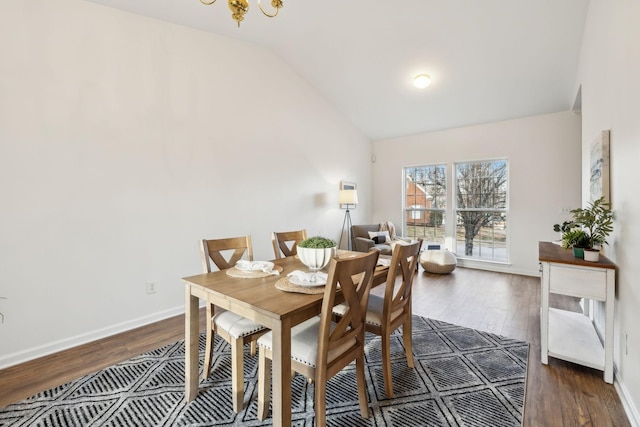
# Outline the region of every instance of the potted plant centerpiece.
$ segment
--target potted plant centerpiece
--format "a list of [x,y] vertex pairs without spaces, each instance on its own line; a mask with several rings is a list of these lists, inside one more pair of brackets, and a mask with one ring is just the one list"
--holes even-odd
[[306,265],[310,270],[315,271],[323,269],[329,262],[331,258],[335,256],[337,243],[334,240],[319,236],[314,236],[301,241],[297,246],[297,254],[302,263]]
[[578,208],[571,211],[574,221],[588,235],[588,243],[585,248],[584,257],[585,261],[599,261],[599,252],[601,244],[608,244],[606,239],[613,230],[613,213],[611,209],[611,203],[605,202],[604,197],[602,197],[588,204],[587,208]]

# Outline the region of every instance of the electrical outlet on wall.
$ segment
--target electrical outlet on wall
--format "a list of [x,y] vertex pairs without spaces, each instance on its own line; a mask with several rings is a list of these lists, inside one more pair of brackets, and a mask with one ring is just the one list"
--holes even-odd
[[157,292],[156,286],[156,282],[152,281],[148,281],[146,284],[146,293],[148,294],[152,294]]
[[628,335],[625,331],[624,336],[624,341],[625,351],[625,355],[628,355]]

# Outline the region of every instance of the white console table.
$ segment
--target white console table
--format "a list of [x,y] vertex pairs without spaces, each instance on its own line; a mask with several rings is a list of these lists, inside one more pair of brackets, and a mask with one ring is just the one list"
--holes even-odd
[[[604,371],[604,382],[613,383],[613,337],[615,276],[616,266],[608,259],[601,255],[599,262],[590,262],[573,256],[572,250],[563,248],[559,245],[549,242],[539,242],[539,260],[542,266],[541,319],[541,362],[547,365],[549,356],[590,367]],[[605,331],[601,341],[593,324],[593,313],[582,314],[549,307],[549,296],[552,293],[605,302]],[[585,301],[586,307],[589,301]]]

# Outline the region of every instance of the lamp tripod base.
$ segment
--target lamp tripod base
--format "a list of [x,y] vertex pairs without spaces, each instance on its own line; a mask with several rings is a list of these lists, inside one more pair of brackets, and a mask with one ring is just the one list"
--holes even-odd
[[338,246],[338,248],[342,248],[341,247],[342,240],[345,233],[345,228],[346,226],[347,246],[347,250],[352,250],[352,246],[351,231],[352,223],[349,209],[347,209],[345,213],[340,239]]

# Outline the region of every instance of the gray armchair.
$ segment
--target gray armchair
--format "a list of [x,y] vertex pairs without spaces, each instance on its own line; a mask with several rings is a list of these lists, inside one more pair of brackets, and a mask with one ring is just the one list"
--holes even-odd
[[[375,243],[369,236],[369,232],[378,232],[380,228],[379,224],[368,224],[366,225],[353,225],[351,228],[353,243],[353,250],[361,252],[367,252],[372,248],[378,249],[382,255],[392,255],[392,246],[388,243]],[[396,236],[396,240],[401,240],[409,242],[412,240],[407,238]]]

